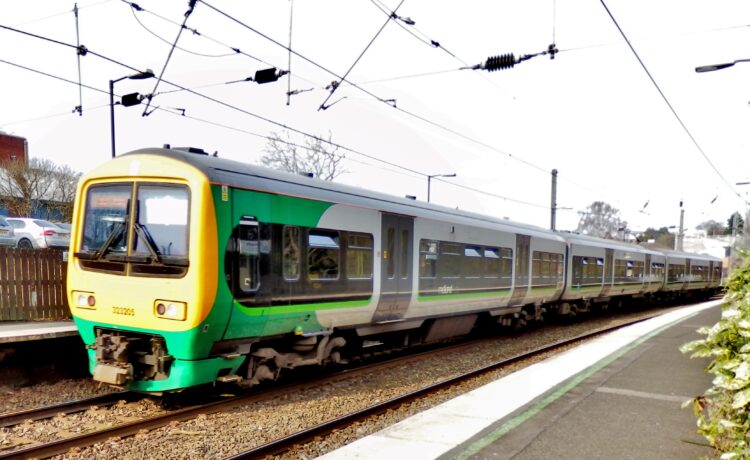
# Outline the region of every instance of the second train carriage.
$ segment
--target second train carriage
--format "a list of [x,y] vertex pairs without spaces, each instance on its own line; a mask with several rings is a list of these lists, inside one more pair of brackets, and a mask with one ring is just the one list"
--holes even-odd
[[[371,344],[391,342],[401,345],[437,341],[468,333],[481,320],[506,323],[536,319],[560,298],[602,300],[617,289],[622,295],[651,290],[654,281],[646,275],[646,260],[659,264],[661,255],[619,243],[599,243],[526,225],[399,198],[176,149],[147,149],[123,155],[87,174],[80,182],[75,206],[67,289],[76,323],[89,351],[91,369],[96,380],[141,391],[169,391],[219,380],[251,383],[276,377],[281,369],[341,361],[341,354]],[[575,256],[610,269],[600,279],[601,286],[575,292],[570,289],[575,280]]]

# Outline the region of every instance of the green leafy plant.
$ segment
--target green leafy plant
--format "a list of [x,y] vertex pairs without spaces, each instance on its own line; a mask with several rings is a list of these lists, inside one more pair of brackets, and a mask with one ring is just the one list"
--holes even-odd
[[726,296],[722,308],[721,320],[709,328],[702,328],[698,331],[707,337],[683,345],[680,350],[684,353],[692,352],[692,357],[700,357],[713,359],[705,370],[715,376],[711,387],[704,394],[689,401],[685,405],[692,404],[697,420],[698,430],[721,455],[720,459],[750,459],[750,438],[747,431],[750,426],[750,255],[743,253],[743,264],[732,272],[726,284]]

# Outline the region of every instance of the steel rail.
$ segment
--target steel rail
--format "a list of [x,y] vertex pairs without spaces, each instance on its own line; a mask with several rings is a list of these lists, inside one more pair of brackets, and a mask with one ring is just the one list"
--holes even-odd
[[[288,393],[326,384],[353,377],[358,373],[396,366],[423,359],[428,355],[455,352],[490,338],[483,337],[417,353],[413,353],[379,362],[371,363],[329,374],[322,378],[318,377],[300,382],[277,384],[271,388],[208,403],[188,407],[171,412],[97,431],[16,450],[0,454],[0,460],[12,459],[45,458],[62,454],[75,447],[87,447],[114,437],[126,437],[134,435],[143,430],[157,429],[175,421],[179,422],[192,419],[202,414],[210,414],[244,405],[270,400]],[[648,317],[578,335],[569,339],[564,339],[496,362],[395,398],[337,418],[232,456],[227,459],[258,458],[286,451],[296,444],[301,444],[358,420],[383,412],[388,409],[468,379],[557,348],[631,325],[659,315],[655,314]]]
[[[151,430],[165,426],[174,421],[179,422],[192,419],[199,415],[214,413],[239,406],[272,399],[291,392],[353,377],[354,372],[370,372],[374,369],[394,366],[423,359],[426,355],[460,350],[484,339],[472,341],[462,342],[449,347],[443,347],[419,353],[414,353],[380,362],[371,363],[347,369],[300,383],[290,383],[277,385],[272,388],[230,398],[205,404],[192,406],[141,420],[121,424],[116,426],[46,443],[38,444],[21,449],[0,453],[0,460],[36,458],[46,458],[56,455],[60,455],[75,447],[86,447],[106,440],[112,437],[126,437],[134,435],[143,430]],[[54,408],[50,407],[52,417],[61,411],[54,412]],[[46,418],[37,416],[36,420]]]
[[109,406],[114,404],[121,400],[131,401],[144,397],[127,391],[122,391],[88,398],[19,411],[2,414],[0,414],[0,428],[10,427],[21,423],[27,420],[35,421],[53,417],[59,414],[69,414],[84,411],[94,406]]
[[572,338],[560,340],[510,357],[427,386],[377,404],[372,405],[364,409],[341,416],[289,435],[226,458],[224,460],[256,459],[281,454],[288,451],[296,445],[304,444],[318,437],[324,436],[358,421],[383,413],[390,409],[413,401],[448,387],[453,386],[517,362],[581,341],[611,332],[643,321],[658,315],[648,317],[578,335]]

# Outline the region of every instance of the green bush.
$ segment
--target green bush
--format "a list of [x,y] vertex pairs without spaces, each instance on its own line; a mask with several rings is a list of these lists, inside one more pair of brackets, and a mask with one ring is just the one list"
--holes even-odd
[[692,357],[705,357],[713,359],[705,370],[715,376],[711,387],[704,394],[686,403],[692,403],[697,419],[698,430],[721,455],[720,459],[750,459],[750,439],[747,434],[750,423],[750,257],[744,252],[742,265],[732,272],[726,286],[726,295],[722,308],[721,320],[711,327],[698,330],[707,337],[686,344],[681,347],[682,353],[693,352]]

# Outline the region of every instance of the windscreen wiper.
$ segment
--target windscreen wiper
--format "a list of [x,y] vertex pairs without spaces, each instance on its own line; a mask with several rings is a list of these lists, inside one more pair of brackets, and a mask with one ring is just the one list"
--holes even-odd
[[98,260],[102,259],[109,249],[121,234],[126,227],[128,220],[126,216],[117,220],[112,230],[102,245],[95,251],[93,253],[89,252],[77,252],[73,255],[80,258],[90,260]]
[[148,231],[145,226],[135,221],[134,225],[134,229],[139,238],[145,243],[146,248],[150,254],[151,258],[151,261],[162,265],[161,255],[158,247]]

